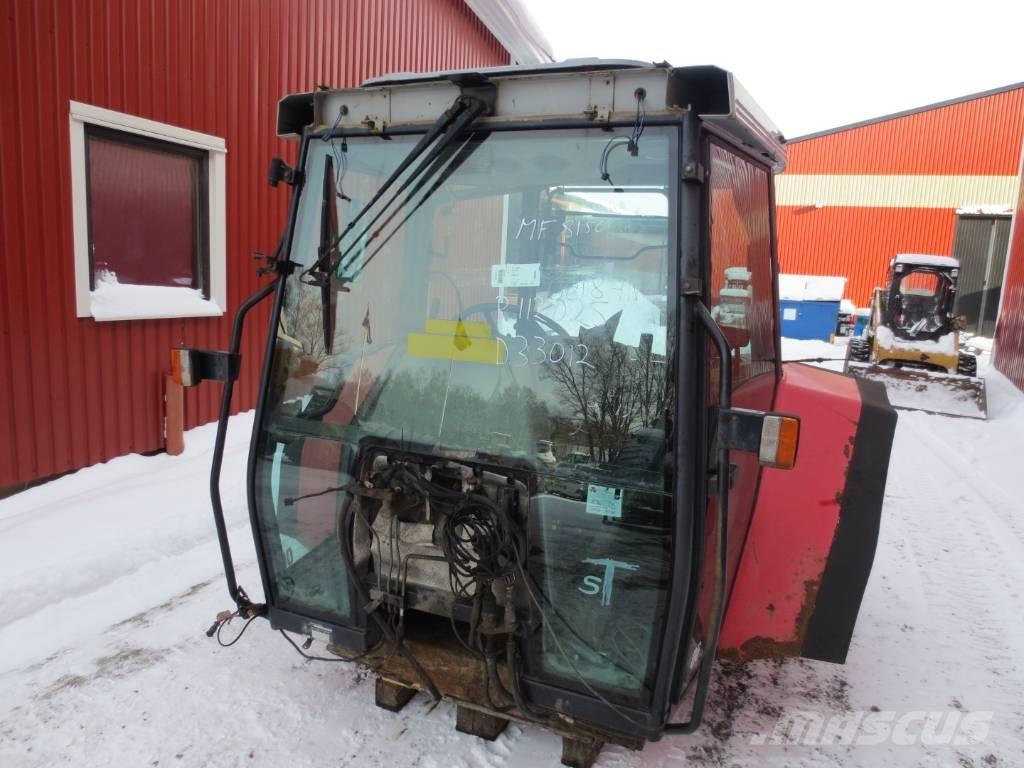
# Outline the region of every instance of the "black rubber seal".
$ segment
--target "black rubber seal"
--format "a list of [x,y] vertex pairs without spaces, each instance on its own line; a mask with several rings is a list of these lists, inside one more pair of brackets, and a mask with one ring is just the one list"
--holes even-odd
[[889,403],[883,383],[856,378],[862,406],[852,448],[852,455],[840,506],[839,520],[801,649],[802,657],[837,663],[845,662],[860,606],[870,573],[876,549],[890,457],[898,414]]

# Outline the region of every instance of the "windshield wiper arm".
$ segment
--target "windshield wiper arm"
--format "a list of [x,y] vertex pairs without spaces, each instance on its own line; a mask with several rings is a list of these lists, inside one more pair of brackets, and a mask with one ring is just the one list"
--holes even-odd
[[[325,282],[327,277],[336,269],[341,259],[347,256],[360,240],[388,210],[405,189],[432,165],[440,152],[460,135],[473,120],[493,111],[493,87],[483,90],[479,88],[473,88],[474,93],[463,92],[426,132],[367,203],[335,238],[331,248],[302,274],[312,276],[311,282]],[[409,175],[364,228],[345,252],[328,263],[327,259],[341,241],[388,191],[408,168],[432,145],[434,145],[430,152]],[[379,235],[379,228],[373,237]]]
[[[450,131],[440,138],[428,154],[377,214],[332,263],[331,272],[341,266],[342,270],[350,266],[362,251],[379,237],[387,226],[410,201],[429,179],[450,160],[452,144],[461,137],[476,115],[466,112],[453,124]],[[399,203],[395,203],[399,196],[412,185],[412,189]],[[369,239],[362,241],[369,231]]]
[[[458,150],[448,163],[444,170],[412,209],[408,211],[376,249],[359,266],[358,270],[351,276],[351,280],[356,279],[377,254],[386,247],[390,240],[444,183],[481,145],[482,141],[475,139],[471,136]],[[434,168],[430,168],[430,173],[424,174],[417,186],[407,197],[395,212],[399,210],[431,179],[438,168],[448,159],[440,157]]]

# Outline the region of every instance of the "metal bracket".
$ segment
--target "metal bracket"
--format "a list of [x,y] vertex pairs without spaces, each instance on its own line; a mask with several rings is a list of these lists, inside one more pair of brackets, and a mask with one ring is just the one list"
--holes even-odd
[[277,187],[281,180],[292,186],[296,185],[300,175],[298,171],[287,164],[284,160],[279,157],[272,157],[268,174],[268,182],[271,187]]
[[680,278],[680,292],[682,296],[690,296],[699,298],[703,296],[703,282],[700,278],[686,277]]
[[260,260],[264,262],[264,266],[258,267],[256,271],[258,276],[263,276],[269,274],[286,275],[290,275],[299,265],[287,259],[280,259],[275,256],[271,256],[258,252],[254,252],[251,257],[255,260]]
[[719,418],[719,437],[722,447],[731,450],[758,453],[761,442],[761,434],[767,412],[735,408],[721,410]]
[[703,184],[706,179],[706,171],[702,164],[695,162],[688,162],[683,165],[681,173],[681,177],[684,182],[700,183]]
[[180,371],[180,384],[185,387],[193,387],[206,380],[220,381],[225,383],[237,379],[239,372],[241,355],[236,353],[186,348],[172,349],[172,367]]

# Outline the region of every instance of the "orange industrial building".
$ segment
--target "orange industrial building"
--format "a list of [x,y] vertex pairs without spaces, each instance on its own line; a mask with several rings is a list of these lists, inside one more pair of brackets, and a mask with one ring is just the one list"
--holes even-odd
[[847,276],[846,297],[862,307],[868,302],[873,288],[884,281],[890,259],[899,252],[955,255],[962,261],[961,300],[975,331],[991,336],[995,321],[1013,207],[1016,196],[1024,125],[1024,82],[1010,86],[792,139],[789,143],[787,170],[776,180],[781,271],[785,273]]

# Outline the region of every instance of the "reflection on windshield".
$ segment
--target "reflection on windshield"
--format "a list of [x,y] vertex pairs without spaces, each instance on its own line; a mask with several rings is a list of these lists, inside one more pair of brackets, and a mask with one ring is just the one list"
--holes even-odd
[[[344,243],[346,292],[331,291],[333,333],[325,340],[322,289],[291,279],[280,324],[274,396],[279,427],[291,418],[328,425],[332,434],[367,435],[461,455],[480,453],[535,463],[542,473],[567,457],[585,454],[596,464],[609,464],[642,430],[665,429],[667,330],[667,138],[650,131],[637,158],[618,158],[618,192],[593,185],[608,132],[569,131],[477,137],[473,152],[460,151],[457,162],[429,183],[371,243]],[[328,207],[309,184],[298,214],[292,259],[307,266],[321,257],[323,232],[341,232],[400,160],[413,139],[349,140],[344,177],[345,198]],[[320,179],[333,157],[328,143],[313,142],[307,162],[307,178]],[[646,484],[662,485],[662,468],[655,463]],[[325,211],[335,213],[340,220],[324,226]]]

